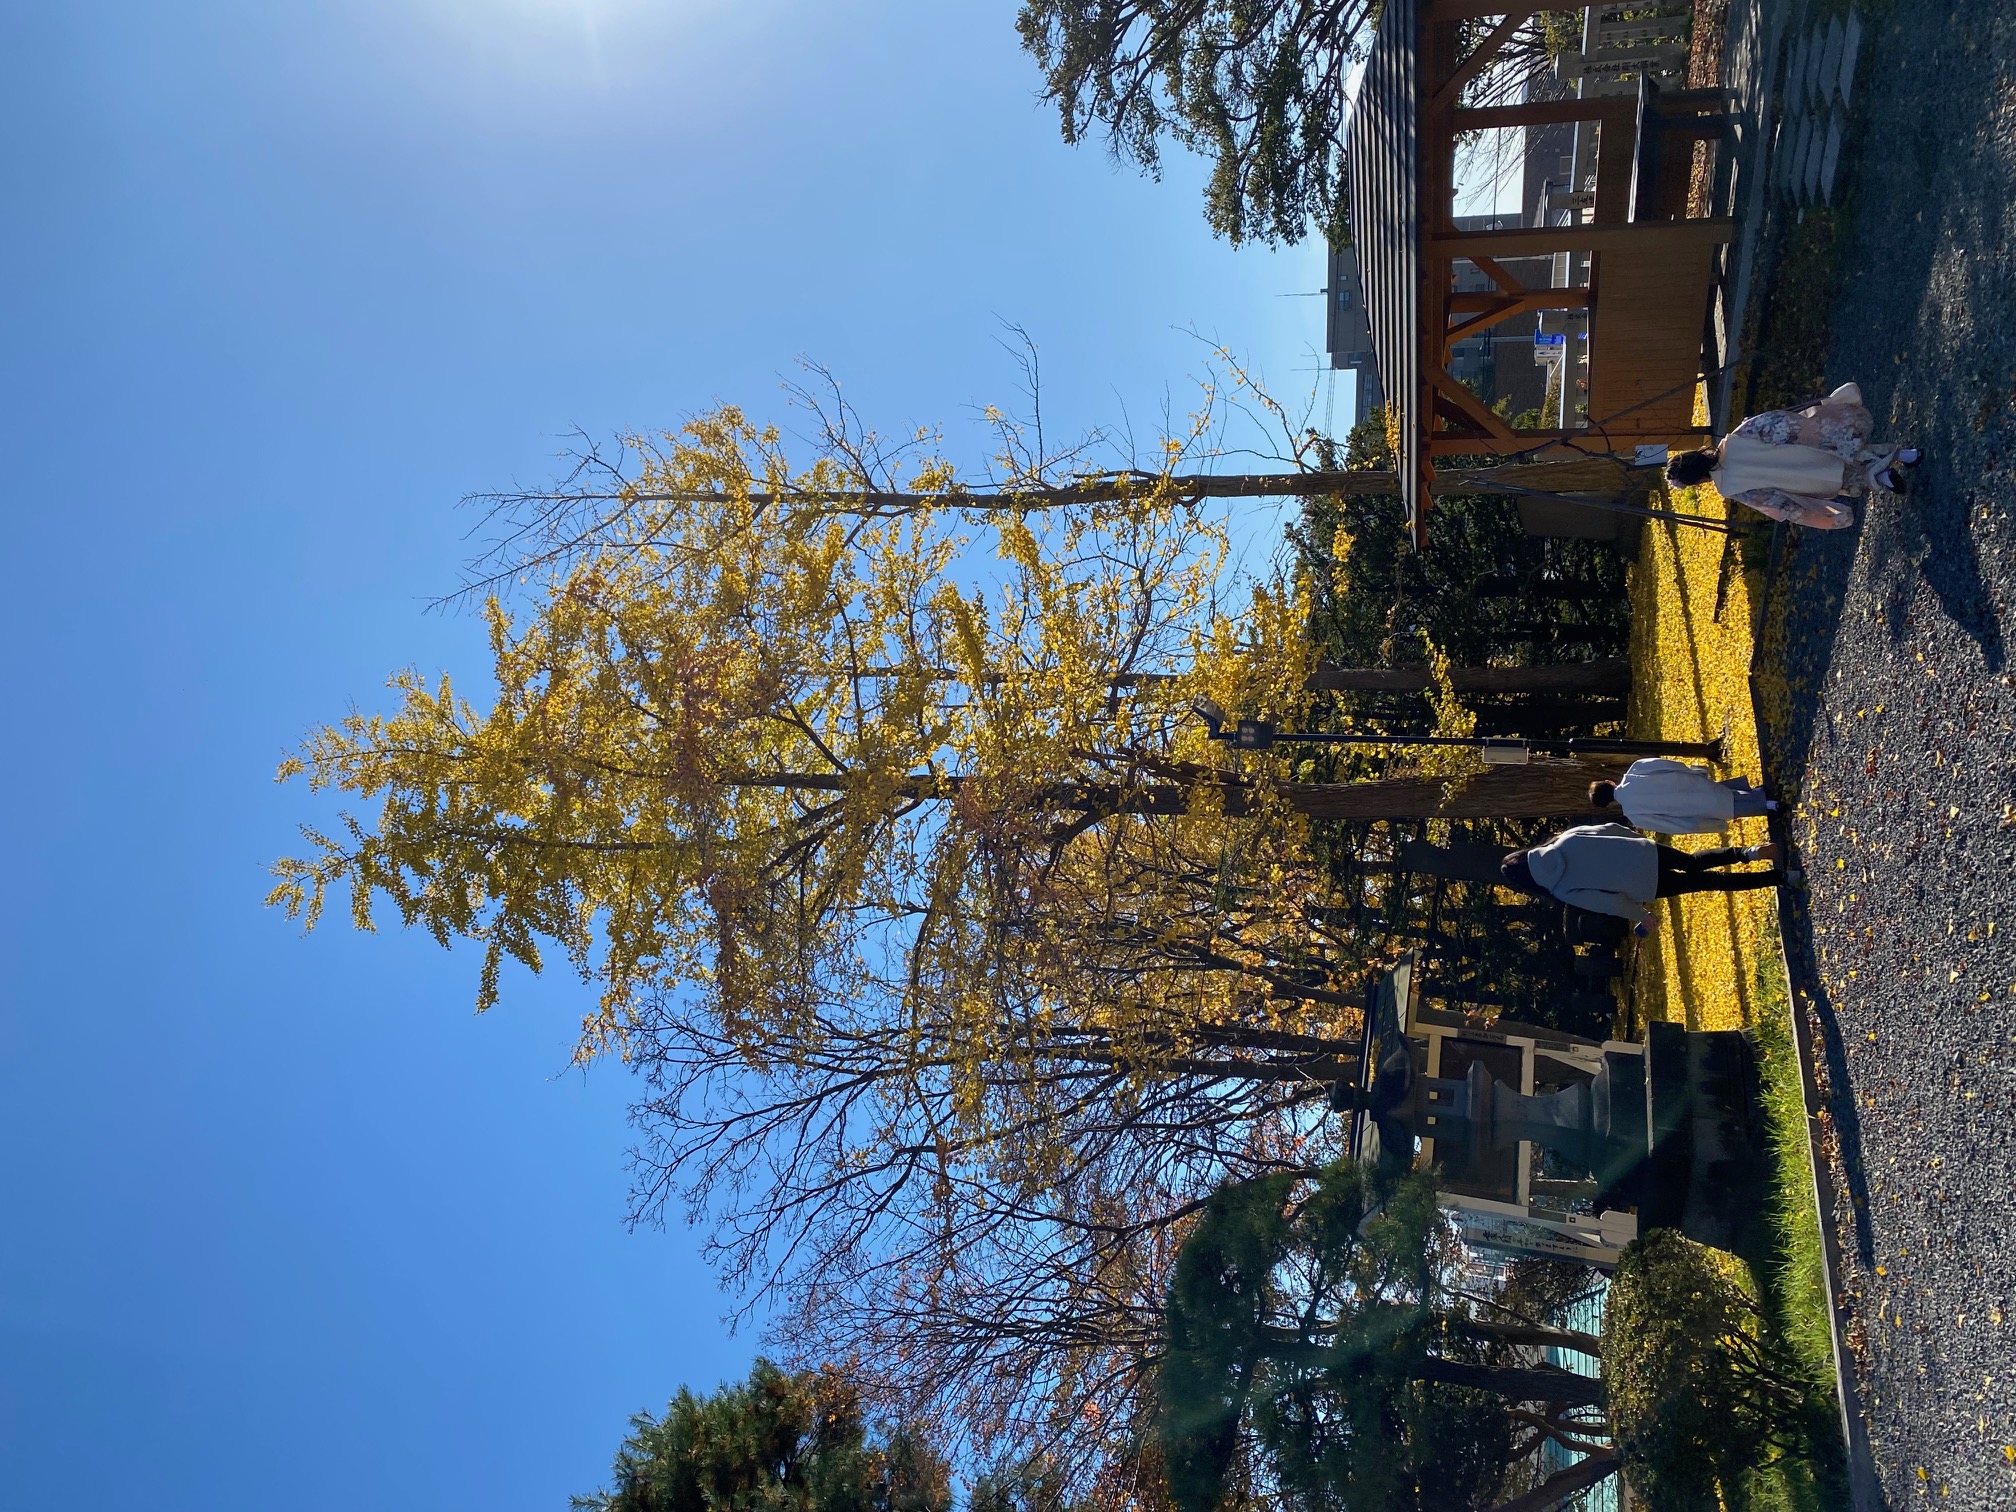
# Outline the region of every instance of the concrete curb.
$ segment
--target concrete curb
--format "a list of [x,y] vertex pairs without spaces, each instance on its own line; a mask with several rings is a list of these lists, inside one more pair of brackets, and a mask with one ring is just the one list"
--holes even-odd
[[[1832,1168],[1823,1151],[1822,1099],[1819,1092],[1815,1046],[1807,1012],[1802,1009],[1786,949],[1785,921],[1790,907],[1789,889],[1781,887],[1776,894],[1778,922],[1776,949],[1783,978],[1801,1080],[1812,1191],[1822,1243],[1822,1262],[1837,1399],[1853,1512],[1884,1512],[1887,1507],[1874,1459],[1851,1357],[1842,1335],[1842,1296],[1843,1258],[1833,1218],[1836,1194]],[[1788,863],[1793,857],[1792,834],[1783,809],[1769,823]],[[1755,666],[1747,679],[1761,751],[1768,728],[1759,704]],[[1770,589],[1774,587],[1779,554],[1775,551],[1762,602],[1768,607]]]

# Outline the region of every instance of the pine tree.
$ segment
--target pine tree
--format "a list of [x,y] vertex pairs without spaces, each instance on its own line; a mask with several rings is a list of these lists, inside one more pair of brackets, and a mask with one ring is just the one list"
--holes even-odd
[[1163,1442],[1172,1499],[1181,1512],[1210,1512],[1267,1491],[1302,1512],[1413,1512],[1485,1504],[1516,1465],[1551,1439],[1582,1451],[1601,1450],[1603,1383],[1526,1360],[1522,1349],[1550,1342],[1589,1349],[1596,1341],[1564,1330],[1496,1321],[1468,1309],[1447,1288],[1431,1177],[1425,1171],[1382,1182],[1355,1164],[1341,1164],[1310,1182],[1283,1175],[1234,1185],[1214,1195],[1180,1254],[1166,1309],[1166,1349],[1159,1371]]
[[613,1464],[614,1489],[571,1499],[576,1512],[950,1512],[952,1503],[948,1465],[915,1431],[901,1427],[872,1431],[863,1416],[858,1391],[835,1370],[790,1374],[759,1358],[746,1382],[700,1397],[683,1388],[661,1416],[636,1415]]
[[[1206,215],[1214,231],[1232,242],[1296,243],[1313,226],[1338,246],[1349,241],[1342,154],[1349,100],[1346,83],[1368,46],[1382,7],[1372,0],[1025,0],[1017,22],[1024,46],[1044,71],[1046,97],[1059,109],[1064,138],[1075,143],[1103,127],[1114,155],[1158,177],[1165,138],[1202,155],[1213,165],[1206,191]],[[1540,24],[1527,22],[1499,54],[1501,65],[1473,84],[1472,95],[1495,98],[1550,55]],[[1489,23],[1470,28],[1481,38]]]

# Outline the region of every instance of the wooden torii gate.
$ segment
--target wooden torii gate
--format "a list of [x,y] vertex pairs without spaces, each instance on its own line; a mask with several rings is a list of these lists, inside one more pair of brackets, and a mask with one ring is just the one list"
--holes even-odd
[[[1399,419],[1399,488],[1418,544],[1425,538],[1425,513],[1435,492],[1437,458],[1579,451],[1628,454],[1641,444],[1695,445],[1706,432],[1692,417],[1716,249],[1733,234],[1729,219],[1676,220],[1672,146],[1720,131],[1720,118],[1698,114],[1723,99],[1719,92],[1668,92],[1465,108],[1461,94],[1539,8],[1508,9],[1503,0],[1386,0],[1345,144],[1353,231],[1382,386]],[[1600,126],[1594,205],[1588,221],[1492,230],[1459,229],[1454,218],[1454,150],[1458,134],[1477,130],[1586,120]],[[1590,311],[1588,428],[1514,428],[1448,372],[1452,344],[1515,316],[1563,308]],[[1506,270],[1502,260],[1563,252],[1588,256],[1587,282],[1557,289],[1528,287]],[[1467,259],[1492,282],[1489,291],[1455,292],[1454,265]],[[1502,17],[1477,46],[1464,51],[1466,23]]]

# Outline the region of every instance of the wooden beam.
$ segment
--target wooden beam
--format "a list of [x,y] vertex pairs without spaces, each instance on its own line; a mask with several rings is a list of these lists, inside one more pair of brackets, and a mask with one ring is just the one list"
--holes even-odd
[[1520,257],[1571,251],[1624,251],[1633,247],[1652,244],[1661,236],[1707,248],[1733,240],[1733,220],[1726,218],[1613,225],[1582,224],[1550,227],[1526,227],[1496,231],[1462,231],[1425,237],[1427,252],[1438,257],[1463,257],[1476,261],[1479,256]]
[[1547,309],[1585,307],[1589,302],[1587,288],[1554,290],[1534,290],[1523,295],[1502,300],[1447,329],[1444,338],[1445,353],[1456,342],[1520,314]]
[[1504,436],[1457,435],[1439,432],[1426,438],[1426,452],[1430,457],[1475,454],[1502,455],[1544,448],[1552,443],[1571,444],[1586,454],[1593,451],[1605,454],[1605,438],[1612,442],[1670,441],[1712,436],[1710,427],[1662,424],[1635,414],[1606,424],[1600,432],[1592,428],[1560,430],[1515,430]]
[[1511,306],[1510,301],[1516,300],[1533,309],[1570,309],[1587,307],[1591,301],[1591,290],[1586,286],[1571,286],[1562,288],[1530,289],[1515,296],[1503,296],[1486,291],[1471,291],[1452,294],[1447,302],[1448,314],[1472,314]]
[[1513,8],[1502,0],[1431,0],[1425,8],[1425,20],[1433,22],[1485,19],[1506,14]]
[[1597,224],[1621,225],[1628,222],[1633,165],[1637,147],[1638,124],[1635,113],[1625,121],[1604,120],[1599,133],[1596,169],[1595,200],[1592,219]]
[[1436,91],[1428,106],[1429,115],[1437,114],[1455,104],[1464,86],[1484,70],[1534,13],[1531,9],[1515,9],[1466,57]]
[[1433,426],[1432,397],[1435,389],[1425,378],[1417,386],[1421,406],[1416,423],[1421,427],[1420,441],[1417,445],[1415,484],[1416,506],[1411,520],[1413,544],[1417,550],[1425,549],[1428,543],[1428,517],[1434,498],[1435,469],[1430,448],[1425,444],[1426,434]]
[[1490,256],[1472,256],[1469,260],[1503,292],[1508,295],[1518,295],[1526,292],[1526,286]]
[[[1552,300],[1552,303],[1534,304],[1533,308],[1578,308],[1589,303],[1589,290],[1585,285],[1556,288],[1526,286],[1494,259],[1480,254],[1471,254],[1465,258],[1489,277],[1504,297],[1533,300]],[[1496,307],[1501,296],[1482,291],[1451,292],[1446,301],[1449,312],[1473,312]]]
[[1475,314],[1446,329],[1444,335],[1444,361],[1453,345],[1478,331],[1493,327],[1520,312],[1522,302],[1516,299],[1502,300],[1496,307]]
[[1614,119],[1635,124],[1636,102],[1635,96],[1598,96],[1547,101],[1532,101],[1511,105],[1459,108],[1452,113],[1452,131],[1458,132],[1528,125],[1546,125],[1595,120],[1607,123]]
[[1466,387],[1441,367],[1429,374],[1430,381],[1437,395],[1491,437],[1510,440],[1515,434],[1507,421],[1494,412]]
[[[1429,410],[1430,434],[1434,436],[1457,436],[1481,440],[1489,439],[1488,433],[1479,428],[1467,410],[1463,409],[1445,394],[1435,390],[1431,395]],[[1441,428],[1446,423],[1447,429]]]

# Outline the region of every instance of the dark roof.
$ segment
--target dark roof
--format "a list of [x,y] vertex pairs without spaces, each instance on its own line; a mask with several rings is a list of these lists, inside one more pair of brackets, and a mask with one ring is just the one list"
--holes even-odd
[[1409,527],[1418,530],[1420,515],[1421,440],[1419,434],[1420,353],[1421,221],[1417,91],[1420,0],[1386,0],[1349,122],[1345,149],[1351,228],[1381,388],[1399,420],[1399,452],[1395,462]]

